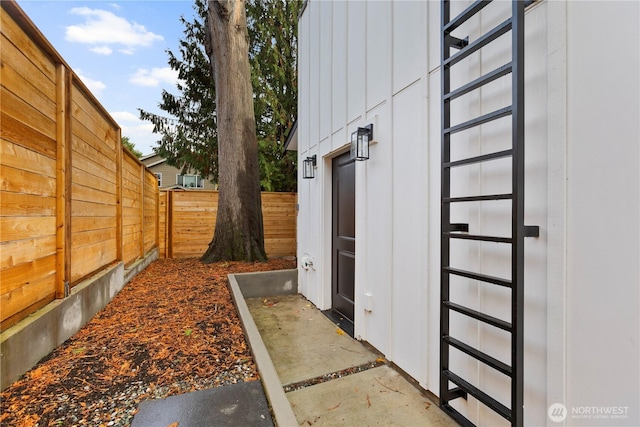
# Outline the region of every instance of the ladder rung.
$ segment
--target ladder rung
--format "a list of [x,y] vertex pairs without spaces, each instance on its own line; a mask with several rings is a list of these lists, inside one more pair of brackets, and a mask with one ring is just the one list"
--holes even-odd
[[512,374],[512,370],[510,366],[496,359],[491,356],[447,335],[442,337],[443,340],[459,350],[480,361],[485,364],[510,377]]
[[453,197],[447,197],[443,198],[442,202],[444,203],[465,202],[486,201],[505,200],[512,199],[512,193],[507,193],[505,194],[499,194],[485,195],[475,196]]
[[478,0],[472,4],[466,9],[452,20],[447,23],[442,30],[446,33],[450,33],[451,32],[468,20],[468,19],[481,10],[491,2],[491,0]]
[[513,239],[510,237],[505,237],[491,236],[468,234],[461,234],[449,232],[443,232],[443,236],[451,238],[460,239],[482,241],[486,242],[505,243],[512,243]]
[[473,119],[467,121],[454,126],[448,128],[443,131],[444,134],[452,134],[498,119],[512,114],[512,110],[511,106],[503,108]]
[[511,30],[512,23],[511,19],[508,19],[468,45],[457,53],[449,58],[445,59],[442,63],[443,68],[449,67],[460,61],[486,45],[496,39],[510,30]]
[[476,427],[476,425],[471,422],[449,404],[446,403],[441,406],[442,409],[462,427]]
[[449,301],[443,301],[442,304],[449,309],[450,309],[490,325],[506,331],[511,332],[512,326],[510,323],[492,316],[480,312]]
[[497,79],[510,73],[512,70],[511,62],[478,78],[455,90],[443,95],[443,101],[449,101],[459,97],[476,89]]
[[448,168],[460,166],[477,163],[485,161],[493,160],[510,156],[514,153],[512,149],[508,149],[502,151],[486,154],[470,158],[453,161],[443,163],[443,168]]
[[473,396],[485,405],[506,419],[511,421],[511,410],[490,396],[468,382],[448,370],[443,371],[443,373],[449,380],[465,391]]
[[506,287],[511,287],[512,283],[511,280],[501,278],[494,276],[487,275],[449,267],[443,267],[443,271],[449,272],[451,274],[468,278],[498,285]]

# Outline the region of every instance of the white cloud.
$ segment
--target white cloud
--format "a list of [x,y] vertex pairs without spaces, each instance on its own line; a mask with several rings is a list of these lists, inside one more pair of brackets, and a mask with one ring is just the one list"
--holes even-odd
[[113,52],[112,49],[107,46],[98,46],[100,47],[95,47],[90,49],[92,52],[103,55],[109,55]]
[[109,5],[113,8],[120,11],[121,7],[119,4],[115,3],[110,3]]
[[169,67],[159,68],[155,67],[151,69],[139,68],[135,74],[130,77],[129,82],[136,85],[143,86],[155,87],[162,83],[167,83],[175,85],[178,79],[178,72]]
[[81,70],[77,70],[76,73],[81,80],[87,87],[94,96],[99,97],[104,89],[108,86],[101,81],[92,79],[81,74]]
[[136,115],[130,112],[126,111],[120,111],[118,112],[112,112],[110,113],[113,118],[118,122],[135,122],[139,121],[139,117]]
[[85,23],[66,27],[65,38],[68,41],[82,43],[97,46],[92,49],[95,53],[106,54],[105,46],[112,45],[120,45],[125,52],[132,52],[138,47],[145,47],[163,39],[163,37],[147,30],[144,26],[116,15],[109,11],[98,9],[91,9],[87,7],[79,7],[71,9],[70,13],[85,17]]

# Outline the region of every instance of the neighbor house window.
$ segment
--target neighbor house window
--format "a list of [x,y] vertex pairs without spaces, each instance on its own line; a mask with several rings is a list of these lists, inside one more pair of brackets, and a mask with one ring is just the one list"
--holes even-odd
[[190,188],[203,188],[203,181],[199,176],[195,175],[177,175],[177,179],[176,181],[177,185],[179,185]]
[[156,176],[158,184],[158,187],[162,187],[162,173],[154,173],[155,177]]

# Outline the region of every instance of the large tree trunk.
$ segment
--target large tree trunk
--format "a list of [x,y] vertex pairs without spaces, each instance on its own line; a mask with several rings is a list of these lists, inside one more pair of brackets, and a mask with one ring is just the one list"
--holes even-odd
[[219,198],[216,225],[213,239],[201,260],[206,263],[227,260],[265,261],[263,222],[262,216],[257,143],[248,48],[249,44],[244,0],[209,0],[206,49],[209,56],[216,87],[217,129],[219,169]]

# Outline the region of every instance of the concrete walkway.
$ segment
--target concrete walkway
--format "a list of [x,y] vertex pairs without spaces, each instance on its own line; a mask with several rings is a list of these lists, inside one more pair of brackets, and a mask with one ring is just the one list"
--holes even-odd
[[[272,362],[281,386],[296,384],[296,389],[285,394],[299,425],[334,426],[452,426],[457,425],[418,389],[391,367],[386,364],[368,369],[362,366],[380,364],[380,355],[342,332],[314,306],[300,295],[282,295],[247,299],[246,304]],[[280,420],[275,409],[276,421],[281,427],[293,423],[292,419]],[[268,396],[276,393],[270,391],[261,371]],[[255,356],[254,343],[250,343]]]

